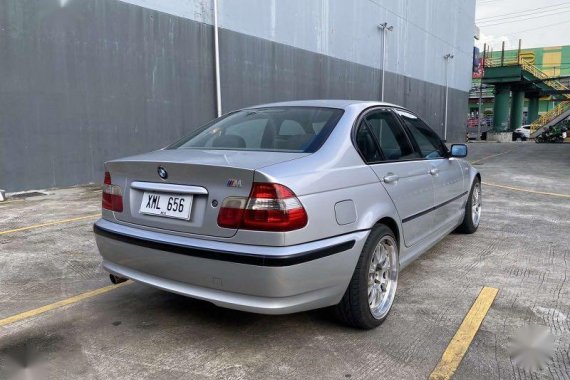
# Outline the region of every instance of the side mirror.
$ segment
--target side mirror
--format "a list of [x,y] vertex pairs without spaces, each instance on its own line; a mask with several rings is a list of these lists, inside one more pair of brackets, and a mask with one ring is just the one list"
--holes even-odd
[[468,148],[467,145],[463,144],[453,144],[451,147],[450,154],[451,152],[451,157],[459,158],[463,158],[467,156],[468,152]]

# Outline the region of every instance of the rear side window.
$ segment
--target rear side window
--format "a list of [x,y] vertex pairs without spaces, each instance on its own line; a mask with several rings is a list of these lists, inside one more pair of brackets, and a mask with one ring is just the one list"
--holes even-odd
[[397,111],[403,120],[417,144],[423,158],[431,159],[444,158],[447,154],[447,150],[444,144],[437,134],[419,118],[413,114],[401,111]]
[[357,130],[355,138],[358,149],[364,160],[368,163],[378,162],[382,160],[382,157],[379,150],[378,145],[370,130],[369,126],[367,125],[366,121],[363,120],[360,124]]
[[344,110],[330,108],[314,107],[268,107],[263,108],[238,111],[213,121],[189,136],[168,147],[167,149],[216,149],[258,151],[313,152],[319,149],[331,132],[342,115]]
[[[410,143],[405,132],[392,112],[388,110],[378,110],[367,114],[363,122],[367,126],[373,140],[379,146],[380,150],[381,160],[390,161],[417,159],[419,156]],[[357,144],[362,153],[363,149],[360,146],[357,132]],[[366,151],[370,151],[369,147]]]

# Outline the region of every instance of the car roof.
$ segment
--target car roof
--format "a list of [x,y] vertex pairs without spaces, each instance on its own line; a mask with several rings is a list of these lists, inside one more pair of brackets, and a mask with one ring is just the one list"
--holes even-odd
[[323,107],[344,109],[356,105],[368,107],[373,106],[383,106],[403,108],[397,105],[388,103],[375,101],[353,100],[331,99],[317,99],[311,100],[288,101],[264,104],[245,108],[246,109],[269,107],[282,107],[287,106],[310,107]]

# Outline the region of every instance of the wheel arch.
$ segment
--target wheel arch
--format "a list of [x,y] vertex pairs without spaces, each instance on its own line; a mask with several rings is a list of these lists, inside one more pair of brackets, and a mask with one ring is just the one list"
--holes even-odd
[[467,191],[469,192],[475,180],[477,179],[481,182],[482,181],[482,177],[480,172],[472,164],[467,161],[465,161],[467,172],[464,177],[464,184]]
[[399,247],[401,247],[401,234],[400,227],[396,220],[391,217],[386,217],[382,218],[375,223],[375,226],[380,225],[384,225],[388,227],[394,234]]

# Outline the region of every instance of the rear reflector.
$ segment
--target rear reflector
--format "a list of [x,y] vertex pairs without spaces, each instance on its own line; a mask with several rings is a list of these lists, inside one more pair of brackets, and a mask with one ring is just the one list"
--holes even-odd
[[218,216],[218,225],[222,227],[236,229],[240,227],[243,216],[243,212],[248,198],[238,197],[227,197],[222,203]]
[[230,197],[225,199],[222,204],[218,217],[218,223],[221,227],[263,231],[272,231],[281,232],[294,230],[302,228],[307,224],[308,218],[304,208],[294,193],[288,188],[280,184],[262,183],[254,183],[252,189],[251,193],[248,199],[241,197]]
[[106,171],[104,177],[104,184],[106,185],[110,185],[112,184],[110,172]]
[[110,172],[105,172],[104,184],[103,188],[102,199],[102,208],[116,212],[123,212],[123,206],[122,191],[120,187],[112,184]]

